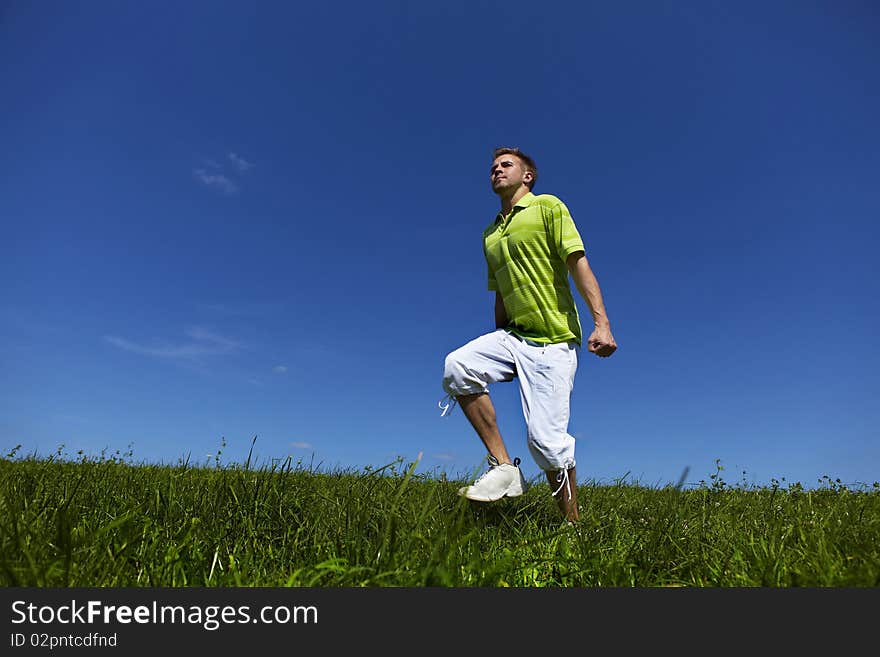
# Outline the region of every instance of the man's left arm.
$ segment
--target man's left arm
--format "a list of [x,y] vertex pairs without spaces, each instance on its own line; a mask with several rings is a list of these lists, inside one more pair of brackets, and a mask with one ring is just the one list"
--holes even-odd
[[590,266],[584,251],[575,251],[566,258],[566,264],[576,287],[591,311],[595,327],[587,341],[588,350],[600,357],[608,357],[617,349],[617,345],[612,334],[599,283]]

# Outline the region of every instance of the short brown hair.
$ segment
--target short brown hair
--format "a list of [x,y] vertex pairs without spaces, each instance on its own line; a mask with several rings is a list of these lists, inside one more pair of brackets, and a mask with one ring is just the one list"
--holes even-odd
[[531,182],[526,184],[530,191],[534,186],[538,177],[537,167],[534,160],[529,156],[523,152],[517,147],[497,147],[493,153],[493,160],[504,154],[512,154],[519,158],[526,170],[530,171],[533,175]]

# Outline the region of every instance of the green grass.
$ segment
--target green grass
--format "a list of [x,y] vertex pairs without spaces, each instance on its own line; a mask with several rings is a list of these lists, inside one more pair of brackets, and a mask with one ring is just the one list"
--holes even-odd
[[641,587],[678,586],[716,587],[873,586],[880,584],[880,485],[852,489],[826,477],[815,490],[774,480],[772,487],[729,486],[718,472],[695,487],[647,487],[630,483],[603,485],[580,481],[579,492],[582,521],[576,529],[564,525],[546,483],[535,481],[526,496],[486,505],[466,501],[455,494],[462,481],[416,473],[416,463],[395,462],[373,470],[324,472],[290,460],[257,467],[249,463],[211,466],[137,464],[118,456],[64,458],[60,451],[53,457],[0,458],[0,583],[4,586],[76,587],[179,586]]

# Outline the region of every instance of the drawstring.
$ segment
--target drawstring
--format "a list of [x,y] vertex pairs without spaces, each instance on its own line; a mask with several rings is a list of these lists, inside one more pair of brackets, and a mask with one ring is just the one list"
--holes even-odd
[[438,402],[438,407],[442,410],[441,417],[447,415],[447,413],[451,413],[455,406],[457,402],[456,398],[452,394],[448,394]]
[[568,494],[568,500],[572,500],[571,490],[568,472],[567,468],[563,467],[559,472],[556,477],[556,481],[561,483],[559,487],[553,493],[554,498],[565,486]]

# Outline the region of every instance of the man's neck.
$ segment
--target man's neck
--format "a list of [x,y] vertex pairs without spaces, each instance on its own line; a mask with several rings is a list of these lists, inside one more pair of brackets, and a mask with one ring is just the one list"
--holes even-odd
[[511,197],[501,197],[501,211],[504,216],[507,216],[511,211],[515,204],[524,196],[529,193],[530,190],[524,186],[520,186]]

